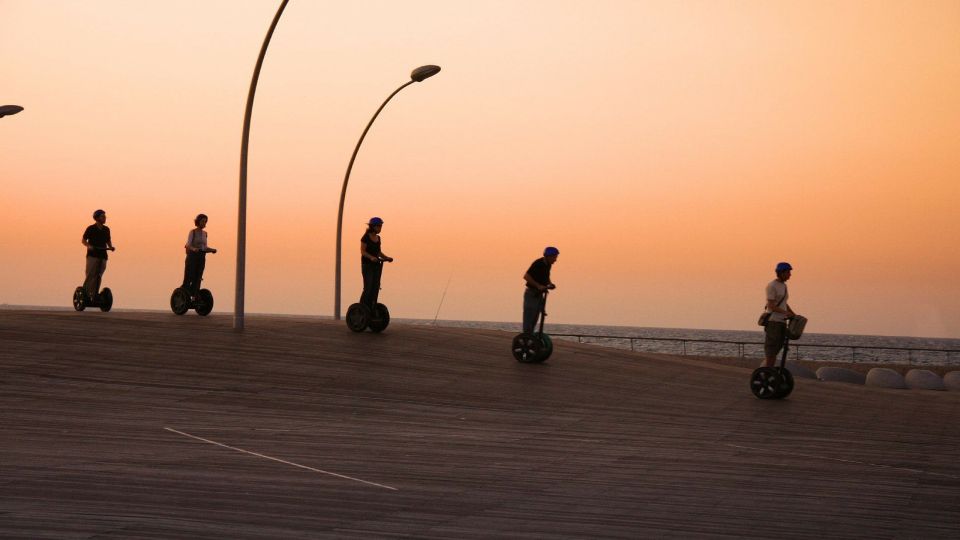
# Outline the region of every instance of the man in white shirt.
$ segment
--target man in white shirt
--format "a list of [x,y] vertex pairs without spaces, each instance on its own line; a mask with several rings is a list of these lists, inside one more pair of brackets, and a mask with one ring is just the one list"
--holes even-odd
[[786,321],[796,315],[787,302],[788,296],[786,281],[791,278],[792,266],[786,262],[781,262],[776,265],[775,271],[777,277],[766,286],[766,312],[770,314],[768,321],[765,327],[765,360],[763,365],[767,367],[773,367],[785,341],[786,335]]

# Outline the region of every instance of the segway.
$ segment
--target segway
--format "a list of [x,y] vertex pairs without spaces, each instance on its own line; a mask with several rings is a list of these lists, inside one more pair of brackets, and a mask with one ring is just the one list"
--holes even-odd
[[386,329],[390,321],[390,315],[387,306],[381,303],[376,303],[372,309],[368,306],[361,303],[354,303],[348,307],[345,320],[348,327],[355,332],[363,332],[368,328],[375,333],[379,333]]
[[512,350],[514,358],[519,362],[524,363],[543,363],[551,356],[553,349],[552,341],[549,335],[544,333],[544,327],[546,314],[545,308],[548,291],[544,290],[542,294],[542,298],[540,306],[540,318],[539,331],[532,333],[521,333],[515,336],[512,343]]
[[[87,295],[83,286],[78,286],[74,292],[72,301],[75,311],[83,311],[88,307],[97,307],[104,312],[110,312],[113,302],[113,297],[111,289],[107,288],[103,288],[100,292],[97,298],[91,298]],[[113,252],[114,248],[93,248],[96,249]]]
[[359,303],[355,303],[348,307],[346,315],[346,322],[348,327],[355,332],[362,332],[369,328],[372,332],[377,333],[381,332],[386,329],[390,321],[390,317],[388,307],[381,303],[376,303],[373,309],[366,305]]
[[[182,315],[191,309],[194,309],[198,315],[205,316],[212,312],[214,304],[214,298],[212,292],[207,289],[200,289],[197,295],[193,296],[188,288],[179,287],[173,290],[170,300],[170,307],[174,314],[178,315]],[[203,253],[215,253],[215,250],[205,249]]]
[[785,365],[789,347],[789,343],[791,339],[795,340],[801,337],[807,321],[805,317],[797,315],[789,320],[786,331],[780,365],[775,367],[759,367],[752,372],[750,385],[752,393],[759,399],[783,399],[790,395],[794,387],[794,380],[792,375]]
[[97,307],[104,312],[110,312],[113,302],[113,297],[111,289],[107,288],[103,288],[100,292],[97,298],[93,299],[89,298],[83,286],[78,286],[75,290],[73,297],[73,306],[76,311],[83,311],[88,307]]

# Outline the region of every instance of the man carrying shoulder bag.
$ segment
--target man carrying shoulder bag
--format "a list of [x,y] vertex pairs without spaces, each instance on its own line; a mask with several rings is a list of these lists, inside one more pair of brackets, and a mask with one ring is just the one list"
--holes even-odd
[[[765,342],[764,346],[765,358],[763,366],[772,368],[775,364],[776,358],[784,345],[787,329],[786,320],[794,317],[795,313],[788,303],[788,293],[786,282],[791,276],[792,266],[786,262],[781,262],[776,265],[775,271],[777,277],[766,286],[766,302],[765,311],[760,321],[765,328]],[[764,317],[766,317],[766,323],[763,325]]]

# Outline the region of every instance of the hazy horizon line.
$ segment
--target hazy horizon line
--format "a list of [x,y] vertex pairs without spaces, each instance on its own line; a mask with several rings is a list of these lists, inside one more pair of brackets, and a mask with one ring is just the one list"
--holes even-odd
[[[733,332],[752,332],[750,330],[697,328],[675,327],[663,327],[612,325],[604,325],[584,323],[550,323],[554,325],[594,327],[599,328],[627,328],[632,329],[710,331]],[[27,305],[0,303],[0,310],[12,311],[21,310],[52,311],[73,311],[72,306],[54,305]],[[874,334],[848,334],[825,332],[809,332],[818,335],[877,337],[886,338],[931,339],[960,341],[960,337],[915,336]],[[460,319],[431,319],[396,317],[394,321],[462,322],[500,324],[512,324],[521,325],[520,321],[503,321]],[[307,318],[327,320],[334,320],[333,315],[298,314],[263,312],[247,312],[244,316],[257,316],[291,318]],[[159,313],[171,313],[165,309],[139,308],[116,308],[111,311],[126,312]],[[210,313],[219,316],[233,316],[230,312]],[[622,336],[625,338],[638,336]]]

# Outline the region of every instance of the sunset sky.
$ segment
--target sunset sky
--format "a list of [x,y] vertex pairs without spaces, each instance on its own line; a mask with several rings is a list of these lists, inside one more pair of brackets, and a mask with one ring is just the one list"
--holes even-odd
[[[440,319],[520,320],[523,272],[548,244],[560,248],[548,322],[684,328],[753,329],[777,261],[792,262],[791,306],[810,319],[807,331],[960,338],[960,218],[960,1],[441,1],[290,1],[267,53],[254,108],[250,141],[246,312],[332,315],[336,217],[341,183],[353,146],[374,110],[420,64],[438,64],[443,72],[404,90],[384,109],[360,150],[348,190],[344,223],[344,310],[360,293],[359,239],[369,216],[384,218],[383,247],[397,261],[385,267],[381,297],[395,317],[433,318],[449,279]],[[0,119],[0,250],[0,304],[69,306],[72,290],[83,281],[85,251],[79,241],[94,209],[106,209],[115,245],[103,282],[115,292],[116,308],[167,309],[170,294],[183,277],[183,243],[197,212],[209,214],[209,243],[221,252],[208,257],[204,285],[215,292],[219,314],[233,311],[239,153],[245,99],[256,56],[280,0],[63,1],[0,0],[0,104],[22,105],[24,112]]]

